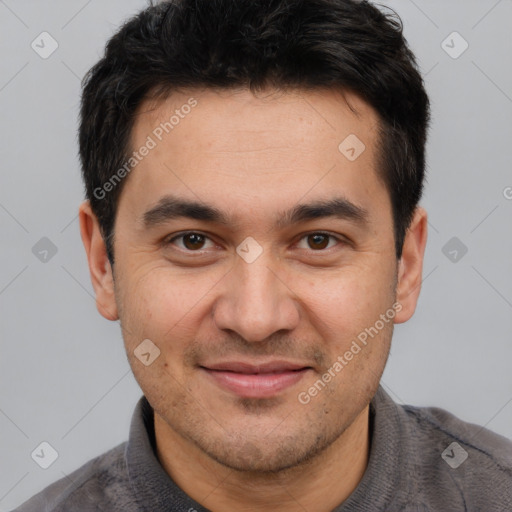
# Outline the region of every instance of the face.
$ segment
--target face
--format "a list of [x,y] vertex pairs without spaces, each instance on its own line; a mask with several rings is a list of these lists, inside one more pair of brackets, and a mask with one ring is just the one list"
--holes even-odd
[[[355,94],[330,91],[252,94],[248,91],[202,91],[175,93],[164,101],[143,103],[138,113],[132,134],[132,147],[141,157],[127,178],[119,202],[115,227],[113,292],[103,299],[113,319],[119,315],[128,357],[136,379],[155,411],[157,423],[221,464],[241,470],[276,471],[313,458],[337,440],[364,410],[376,390],[387,358],[394,322],[403,321],[397,301],[398,267],[394,247],[391,203],[386,189],[376,172],[377,113]],[[356,116],[344,99],[358,111]]]

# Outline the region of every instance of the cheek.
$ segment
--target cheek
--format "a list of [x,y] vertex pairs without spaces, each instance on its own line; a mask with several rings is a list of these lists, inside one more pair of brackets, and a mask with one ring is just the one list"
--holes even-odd
[[[121,319],[125,348],[135,377],[145,394],[157,402],[162,401],[176,400],[180,390],[184,392],[186,380],[181,367],[182,356],[187,344],[194,336],[193,324],[194,320],[193,313],[197,311],[204,293],[201,286],[188,286],[184,283],[190,283],[190,279],[177,279],[166,270],[160,267],[147,269],[143,272],[138,271],[131,274],[129,282],[124,281],[119,288],[120,299],[123,303],[123,313]],[[147,367],[137,356],[138,347],[148,338],[158,349],[158,355]],[[164,390],[172,388],[179,390],[176,395],[165,396]],[[153,354],[155,350],[152,346],[149,350]]]
[[130,343],[134,342],[133,338],[141,339],[148,338],[155,341],[159,346],[165,344],[167,351],[169,345],[168,340],[173,339],[173,347],[178,346],[180,339],[187,339],[187,333],[193,334],[193,325],[199,315],[203,314],[209,300],[209,292],[213,291],[215,283],[219,281],[219,276],[206,273],[197,273],[193,275],[185,272],[179,273],[163,267],[157,267],[144,270],[139,270],[131,275],[129,281],[122,283],[120,297],[123,304],[121,319],[128,332]]
[[375,273],[370,267],[347,267],[335,273],[318,274],[314,279],[310,278],[306,279],[298,275],[293,277],[294,291],[304,303],[305,308],[313,314],[320,322],[319,330],[323,322],[324,328],[337,329],[339,333],[363,327],[369,322],[373,323],[389,306],[393,299],[388,281],[380,274],[381,280],[375,278]]
[[[392,272],[382,273],[379,280],[375,278],[375,267],[361,265],[343,268],[337,274],[315,279],[302,279],[302,284],[297,291],[304,299],[305,310],[312,327],[319,335],[326,357],[326,366],[323,371],[330,369],[336,376],[329,388],[332,393],[337,394],[351,383],[360,382],[363,388],[365,379],[373,382],[375,374],[380,374],[386,360],[393,327],[392,318],[387,318],[388,322],[383,322],[380,316],[390,310],[395,299],[391,292]],[[338,367],[339,371],[332,370],[332,366],[340,357],[344,358]],[[296,275],[295,283],[301,282]]]
[[[155,273],[151,270],[136,269],[138,270],[123,272],[123,278],[118,281],[116,288],[117,301],[121,303],[120,314],[121,325],[126,333],[124,337],[126,346],[130,346],[137,343],[137,340],[148,338],[156,341],[159,337],[158,333],[165,327],[161,324],[165,311],[174,312],[176,303],[175,292],[172,288],[165,286],[163,282],[155,278]],[[172,318],[167,318],[170,323]]]

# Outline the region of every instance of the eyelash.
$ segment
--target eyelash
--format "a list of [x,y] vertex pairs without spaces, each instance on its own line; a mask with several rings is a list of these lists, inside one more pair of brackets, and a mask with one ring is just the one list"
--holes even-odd
[[[345,245],[349,242],[328,232],[320,231],[312,231],[301,236],[300,241],[310,236],[315,235],[323,235],[335,240],[337,243],[337,245]],[[171,238],[164,241],[164,246],[173,245],[174,240],[181,239],[188,235],[195,234],[200,235],[211,241],[211,238],[207,235],[198,231],[188,231],[175,235]],[[207,249],[200,249],[195,251],[184,248],[178,248],[182,251],[192,254],[200,254],[204,253]],[[310,252],[315,253],[325,253],[334,247],[327,247],[329,248],[316,250],[312,249],[306,249]]]

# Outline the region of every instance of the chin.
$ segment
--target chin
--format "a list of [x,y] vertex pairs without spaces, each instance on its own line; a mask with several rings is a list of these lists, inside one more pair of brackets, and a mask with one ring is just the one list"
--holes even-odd
[[264,474],[281,472],[306,464],[317,456],[331,444],[339,436],[333,436],[333,440],[323,435],[312,438],[310,430],[308,437],[306,433],[287,434],[285,438],[281,436],[271,439],[272,432],[268,435],[262,435],[261,439],[254,436],[250,439],[239,435],[206,445],[204,438],[197,446],[211,458],[223,466],[239,472]]

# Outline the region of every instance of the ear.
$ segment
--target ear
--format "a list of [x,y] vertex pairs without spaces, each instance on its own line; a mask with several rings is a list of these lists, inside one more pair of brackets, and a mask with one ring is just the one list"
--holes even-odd
[[397,293],[396,300],[402,305],[402,309],[398,311],[395,317],[394,322],[398,324],[408,321],[414,314],[421,288],[424,255],[427,239],[427,212],[421,207],[417,207],[414,214],[412,221],[406,233],[403,248],[402,255],[399,262],[398,273]]
[[107,319],[114,321],[118,319],[117,305],[115,300],[114,287],[112,268],[107,256],[106,248],[97,217],[92,211],[89,201],[84,201],[79,208],[79,217],[81,237],[87,256],[91,280],[96,296],[96,305],[100,314]]

